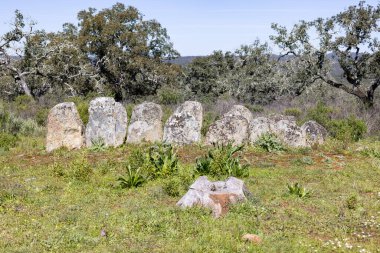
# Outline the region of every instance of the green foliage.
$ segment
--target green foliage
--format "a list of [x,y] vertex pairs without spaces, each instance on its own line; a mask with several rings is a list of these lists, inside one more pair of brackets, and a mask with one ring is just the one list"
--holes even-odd
[[285,115],[289,116],[293,116],[297,118],[298,120],[302,114],[302,111],[298,108],[287,108],[284,112]]
[[89,106],[89,97],[86,98],[82,97],[74,97],[67,100],[70,102],[74,102],[76,106],[80,117],[84,125],[85,125],[88,123],[89,117],[89,110],[88,112]]
[[164,86],[157,90],[158,101],[160,104],[167,105],[175,105],[180,103],[183,101],[184,95],[182,91],[178,89],[171,88],[171,87]]
[[333,136],[339,140],[344,141],[358,141],[363,138],[367,131],[367,127],[364,121],[356,118],[353,116],[347,117],[349,118],[338,120],[332,120],[329,125],[329,130],[332,136]]
[[107,148],[103,139],[101,138],[96,138],[98,139],[93,139],[92,142],[92,146],[88,148],[90,149],[89,150],[96,152],[102,152],[106,150]]
[[306,189],[306,188],[301,186],[297,181],[296,183],[292,184],[287,184],[287,186],[288,194],[293,195],[300,198],[306,198],[310,197],[311,194],[310,190]]
[[209,175],[220,178],[225,176],[246,177],[249,175],[249,165],[247,164],[242,165],[240,162],[240,156],[234,155],[243,149],[243,145],[238,146],[234,146],[231,144],[226,145],[218,145],[208,151],[206,155],[197,159],[195,169],[198,174],[203,175]]
[[[377,36],[378,30],[378,21],[380,18],[380,5],[366,5],[365,1],[361,1],[356,5],[350,6],[345,10],[333,16],[326,18],[320,18],[310,21],[301,21],[295,25],[290,29],[278,24],[271,24],[276,33],[271,39],[281,50],[281,57],[287,56],[288,73],[291,83],[295,86],[299,86],[298,94],[302,93],[305,89],[319,79],[332,87],[339,89],[349,95],[356,96],[366,107],[373,107],[374,104],[375,90],[380,86],[378,77],[380,72],[379,55],[379,45]],[[331,73],[337,69],[336,63],[343,72],[342,76],[345,80],[333,79]]]
[[49,110],[48,108],[40,108],[37,112],[35,116],[35,119],[38,125],[40,126],[44,126],[46,125],[48,116]]
[[270,133],[263,133],[256,142],[255,144],[263,149],[268,152],[281,151],[285,150],[285,148],[283,145],[274,134]]
[[127,167],[127,176],[125,177],[119,177],[118,180],[119,183],[122,188],[130,188],[135,187],[135,188],[140,186],[143,185],[146,180],[140,172],[140,168],[134,169],[129,165]]
[[307,111],[306,120],[313,120],[325,127],[327,130],[329,126],[332,119],[332,117],[333,109],[327,106],[323,103],[322,102],[318,102],[316,106],[313,108],[311,108]]
[[293,159],[293,163],[297,165],[312,165],[314,164],[314,160],[311,157],[307,156],[303,156],[305,157],[295,159],[294,161]]
[[347,208],[351,210],[355,210],[357,207],[358,203],[358,199],[356,195],[352,195],[346,199],[346,203],[345,203]]
[[204,113],[202,125],[201,132],[202,136],[204,136],[206,135],[208,130],[209,130],[210,125],[215,122],[218,118],[218,117],[215,112],[211,112],[209,111],[205,113]]
[[147,152],[147,157],[146,157],[148,164],[149,173],[152,178],[156,178],[160,177],[162,178],[174,175],[178,172],[178,158],[175,150],[172,145],[168,144],[157,144],[150,147]]
[[90,164],[89,164],[87,159],[83,157],[79,157],[69,164],[68,169],[66,176],[71,179],[73,179],[84,182],[89,181],[90,177],[93,173],[93,171]]
[[9,151],[9,149],[16,146],[19,139],[17,136],[8,133],[2,132],[0,132],[0,150]]
[[176,197],[180,196],[183,191],[183,183],[181,178],[177,176],[172,176],[174,177],[170,177],[165,180],[163,180],[163,189],[169,196]]
[[380,159],[380,150],[372,148],[367,148],[363,150],[362,149],[361,154],[362,154],[368,157],[371,157]]
[[333,109],[320,102],[319,102],[315,108],[310,108],[305,119],[314,120],[326,128],[331,136],[337,139],[342,141],[347,142],[357,141],[363,138],[367,131],[367,127],[364,121],[356,118],[353,116],[343,119],[332,119]]

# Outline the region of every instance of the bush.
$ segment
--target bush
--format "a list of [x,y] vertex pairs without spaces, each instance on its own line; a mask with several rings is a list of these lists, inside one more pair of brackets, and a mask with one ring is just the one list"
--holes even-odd
[[38,125],[41,126],[45,126],[47,122],[48,112],[49,114],[49,109],[47,108],[42,108],[38,110],[36,114],[35,119]]
[[260,147],[266,151],[269,152],[277,151],[281,151],[285,150],[284,146],[283,145],[274,134],[270,133],[263,133],[256,142],[256,145]]
[[197,159],[195,169],[198,174],[203,175],[209,175],[214,176],[219,178],[225,176],[245,177],[249,175],[248,164],[244,165],[240,164],[240,156],[234,157],[235,154],[243,149],[243,145],[239,146],[232,146],[232,143],[227,145],[217,145],[212,149],[203,157]]
[[309,110],[306,117],[307,120],[314,120],[326,128],[331,136],[339,140],[346,142],[357,141],[363,138],[367,131],[367,127],[364,121],[356,118],[355,116],[351,116],[347,118],[343,119],[337,119],[333,120],[332,117],[333,109],[327,106],[322,103],[318,103],[316,107]]
[[75,159],[69,166],[69,170],[67,174],[68,177],[79,181],[87,181],[90,179],[90,175],[94,172],[93,171],[90,165],[87,160],[88,159],[82,158],[77,158],[79,159]]
[[157,144],[150,147],[148,151],[147,156],[148,167],[149,173],[152,178],[165,177],[172,175],[175,175],[178,171],[178,158],[174,149],[170,144]]
[[297,118],[298,120],[302,114],[302,111],[300,109],[296,108],[287,108],[284,112],[285,115],[289,116],[293,116]]
[[306,116],[306,121],[309,120],[313,120],[325,127],[327,130],[328,128],[332,118],[331,114],[333,113],[333,109],[327,106],[323,103],[322,102],[318,102],[316,106],[316,107],[309,109]]
[[184,95],[180,90],[169,87],[162,87],[157,91],[158,101],[159,103],[164,105],[177,104],[183,101]]
[[17,136],[13,135],[8,133],[0,132],[0,149],[5,151],[9,151],[9,149],[16,146],[18,141],[19,140]]
[[367,127],[364,121],[358,119],[353,116],[350,117],[345,119],[331,121],[328,128],[329,131],[332,136],[339,140],[346,141],[357,141],[363,138],[367,131]]
[[80,117],[84,125],[85,123],[85,126],[88,122],[89,118],[89,113],[88,111],[89,107],[89,103],[88,99],[80,97],[73,97],[68,100],[68,102],[74,102],[76,106]]

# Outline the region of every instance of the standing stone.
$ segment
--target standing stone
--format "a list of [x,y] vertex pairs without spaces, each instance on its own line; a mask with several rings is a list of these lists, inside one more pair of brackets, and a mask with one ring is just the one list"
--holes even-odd
[[206,135],[205,143],[209,145],[216,144],[221,144],[225,145],[229,143],[233,145],[240,145],[244,143],[248,140],[248,132],[249,126],[247,121],[245,117],[238,115],[233,116],[224,116],[222,119],[218,120],[211,125]]
[[323,144],[328,134],[327,130],[322,126],[318,123],[314,121],[307,121],[301,126],[301,130],[304,136],[305,136],[306,142],[309,146],[312,146],[316,144],[320,145]]
[[122,145],[124,141],[126,135],[127,123],[127,113],[123,105],[117,102],[113,98],[107,97],[100,97],[95,99],[90,102],[89,113],[89,121],[86,128],[86,146],[88,147],[92,146],[94,142],[101,141],[107,146],[112,146],[116,147]]
[[61,147],[65,147],[69,149],[77,149],[82,147],[84,143],[84,126],[81,120],[75,105],[73,102],[65,102],[67,103],[62,103],[55,106],[51,109],[48,116],[47,125],[46,150],[50,152]]
[[271,131],[280,138],[283,142],[292,147],[298,147],[307,146],[306,140],[301,130],[301,128],[296,125],[295,119],[287,117],[283,117],[279,116],[278,117],[273,119],[275,125],[271,126]]
[[306,140],[301,128],[297,126],[296,121],[294,117],[290,116],[275,115],[269,118],[261,117],[256,118],[252,120],[249,130],[250,138],[250,142],[253,144],[259,139],[262,134],[267,133],[271,133],[275,134],[278,138],[286,144],[290,146],[295,147],[307,146]]
[[265,117],[259,117],[254,119],[250,122],[249,130],[250,142],[251,144],[255,143],[260,137],[262,135],[265,133],[271,132],[271,127],[273,124],[272,120],[269,119]]
[[128,128],[128,132],[127,143],[138,143],[144,141],[148,141],[153,142],[162,140],[162,114],[162,110],[160,105],[150,102],[145,102],[141,104],[134,107],[129,127]]
[[199,102],[193,101],[187,101],[178,107],[168,120],[165,125],[164,130],[163,141],[167,143],[183,145],[199,142],[201,139],[201,131],[203,116],[203,111],[202,106]]
[[228,212],[228,209],[231,203],[232,204],[246,200],[251,194],[247,189],[243,181],[234,177],[230,177],[225,181],[220,181],[212,182],[208,180],[206,176],[201,176],[191,185],[189,191],[177,202],[177,206],[184,208],[192,207],[197,205],[211,209],[215,218],[219,217],[224,214]]
[[234,105],[227,113],[223,115],[223,117],[230,116],[241,116],[245,118],[247,121],[249,125],[252,120],[253,120],[253,115],[249,109],[244,106],[240,105]]

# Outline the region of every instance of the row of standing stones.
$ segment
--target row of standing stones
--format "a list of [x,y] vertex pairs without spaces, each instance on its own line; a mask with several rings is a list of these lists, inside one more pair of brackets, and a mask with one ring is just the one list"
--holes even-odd
[[[171,144],[184,145],[200,142],[203,117],[203,111],[201,103],[193,101],[187,101],[180,105],[170,117],[162,129],[162,110],[160,105],[150,102],[145,102],[134,107],[129,125],[126,110],[122,104],[109,97],[100,97],[90,101],[89,112],[89,120],[86,128],[82,122],[74,103],[70,102],[62,103],[55,106],[49,112],[47,124],[46,151],[50,152],[63,146],[69,149],[76,149],[85,146],[90,147],[99,140],[106,145],[116,147],[122,145],[125,141],[125,137],[127,143],[139,143],[145,141],[151,142],[160,141]],[[314,121],[309,121],[298,127],[294,117],[278,115],[274,116],[253,118],[252,113],[245,107],[241,105],[235,105],[224,115],[211,125],[205,137],[204,143],[208,145],[214,144],[228,144],[239,145],[245,143],[255,143],[262,134],[270,132],[277,136],[288,145],[294,147],[309,147],[315,144],[323,144],[328,132],[320,125]]]

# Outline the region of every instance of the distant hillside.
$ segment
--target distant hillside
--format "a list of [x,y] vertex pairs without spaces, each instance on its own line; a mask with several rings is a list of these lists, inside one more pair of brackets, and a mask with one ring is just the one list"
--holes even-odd
[[172,60],[168,60],[169,63],[177,64],[178,65],[185,66],[191,63],[194,59],[198,57],[203,57],[201,56],[183,56]]

